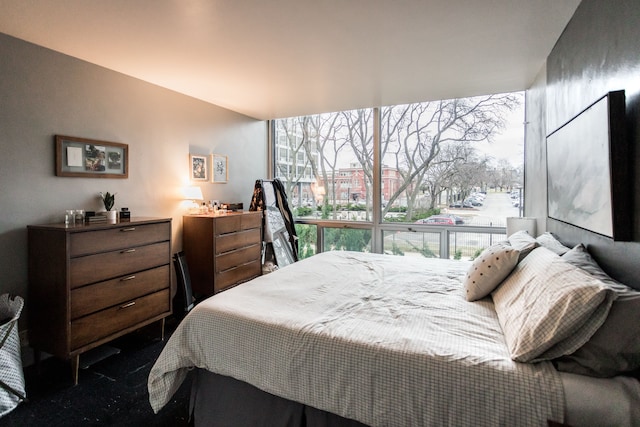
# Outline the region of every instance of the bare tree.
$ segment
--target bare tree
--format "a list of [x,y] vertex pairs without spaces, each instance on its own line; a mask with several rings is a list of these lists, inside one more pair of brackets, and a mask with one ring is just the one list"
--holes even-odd
[[471,98],[446,100],[385,108],[383,112],[382,148],[383,152],[383,159],[391,159],[399,171],[403,180],[398,189],[390,198],[390,204],[407,194],[407,218],[411,218],[413,205],[418,190],[422,188],[426,173],[434,164],[441,162],[455,162],[457,158],[446,159],[440,155],[444,147],[456,143],[469,144],[482,141],[491,141],[495,134],[505,126],[505,113],[513,109],[518,103],[517,97],[511,94],[505,94]]
[[[519,104],[519,98],[511,93],[478,97],[428,102],[381,108],[381,161],[398,170],[401,180],[382,211],[384,216],[396,201],[407,206],[407,219],[411,218],[418,199],[425,193],[431,198],[430,207],[434,207],[435,199],[446,189],[468,191],[471,186],[488,181],[485,160],[466,165],[472,153],[473,142],[490,141],[505,125],[505,114]],[[350,146],[350,155],[354,156],[364,172],[366,190],[366,205],[371,206],[371,186],[373,182],[373,109],[363,109],[336,113],[302,117],[280,127],[284,133],[293,133],[287,137],[293,154],[303,149],[316,181],[324,183],[326,193],[325,204],[331,200],[335,219],[336,179],[339,158]],[[454,182],[454,173],[465,173],[465,178],[460,177]],[[294,189],[293,180],[288,189]]]
[[[307,158],[311,159],[311,168],[317,182],[322,182],[325,187],[325,196],[323,202],[326,211],[329,204],[329,200],[335,201],[336,197],[336,178],[338,159],[347,141],[337,136],[342,133],[342,125],[339,120],[340,115],[336,113],[311,116],[306,116],[302,118],[303,128],[303,145],[307,153]],[[336,204],[331,202],[331,209],[334,220],[336,217]],[[314,194],[314,199],[318,196]]]

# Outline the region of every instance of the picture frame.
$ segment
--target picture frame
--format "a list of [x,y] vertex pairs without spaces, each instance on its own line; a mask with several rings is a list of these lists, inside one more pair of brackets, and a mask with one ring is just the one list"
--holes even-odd
[[61,135],[55,135],[55,176],[68,177],[100,178],[123,179],[128,178],[129,166],[128,167],[129,153],[127,144]]
[[213,154],[211,155],[212,173],[212,183],[228,183],[228,157],[223,155]]
[[633,218],[631,201],[630,146],[625,132],[626,126],[625,121],[626,109],[625,92],[621,91],[609,92],[547,136],[546,143],[547,183],[547,217],[552,219],[599,234],[617,241],[629,241],[632,237],[631,231]]
[[208,157],[205,155],[199,155],[191,154],[189,157],[189,161],[190,179],[193,181],[208,181]]

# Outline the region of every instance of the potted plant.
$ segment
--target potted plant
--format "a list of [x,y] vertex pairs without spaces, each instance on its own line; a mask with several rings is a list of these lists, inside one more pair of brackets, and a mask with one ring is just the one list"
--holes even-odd
[[107,191],[105,195],[100,191],[100,196],[104,206],[106,213],[107,219],[111,221],[115,221],[117,212],[111,210],[114,206],[115,202],[115,193],[112,194]]

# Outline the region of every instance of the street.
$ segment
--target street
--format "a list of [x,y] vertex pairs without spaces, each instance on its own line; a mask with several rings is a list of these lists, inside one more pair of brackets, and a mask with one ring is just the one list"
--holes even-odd
[[472,209],[462,209],[446,208],[442,209],[442,213],[448,213],[457,215],[463,218],[466,225],[506,227],[506,217],[519,216],[519,208],[512,205],[512,201],[507,192],[488,192],[482,206],[475,207]]

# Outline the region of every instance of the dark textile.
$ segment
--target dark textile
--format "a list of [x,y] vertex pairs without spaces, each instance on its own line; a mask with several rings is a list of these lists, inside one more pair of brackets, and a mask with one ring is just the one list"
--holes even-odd
[[366,427],[364,424],[345,418],[267,393],[251,385],[233,378],[212,373],[203,369],[197,369],[192,386],[192,400],[193,416],[195,427],[202,426],[259,426],[306,427]]
[[284,186],[278,178],[271,180],[256,180],[249,211],[264,211],[263,222],[263,244],[264,248],[263,259],[263,264],[269,260],[280,266],[284,266],[290,263],[298,261],[298,241],[293,216],[289,206]]

